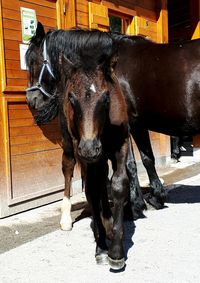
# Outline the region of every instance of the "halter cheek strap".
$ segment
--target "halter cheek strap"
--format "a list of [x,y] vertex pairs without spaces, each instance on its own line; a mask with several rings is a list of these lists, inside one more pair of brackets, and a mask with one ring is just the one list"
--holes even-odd
[[51,77],[55,79],[55,77],[51,69],[51,67],[49,57],[47,53],[46,40],[44,40],[43,49],[43,63],[39,76],[39,78],[36,84],[31,87],[27,88],[26,91],[33,91],[40,90],[45,96],[50,97],[53,95],[49,93],[43,88],[42,84],[42,80],[44,73],[44,72],[46,68]]

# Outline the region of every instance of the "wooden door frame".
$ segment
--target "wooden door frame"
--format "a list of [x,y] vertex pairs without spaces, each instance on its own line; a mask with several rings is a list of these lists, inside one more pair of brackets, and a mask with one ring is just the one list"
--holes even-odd
[[56,4],[57,16],[57,25],[60,30],[60,28],[64,29],[68,29],[75,26],[76,25],[75,8],[75,0],[57,0]]

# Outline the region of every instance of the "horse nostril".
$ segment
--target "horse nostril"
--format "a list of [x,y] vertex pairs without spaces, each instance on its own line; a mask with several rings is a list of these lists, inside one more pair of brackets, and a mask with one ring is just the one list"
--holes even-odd
[[96,154],[99,155],[101,150],[101,146],[97,146],[96,149]]

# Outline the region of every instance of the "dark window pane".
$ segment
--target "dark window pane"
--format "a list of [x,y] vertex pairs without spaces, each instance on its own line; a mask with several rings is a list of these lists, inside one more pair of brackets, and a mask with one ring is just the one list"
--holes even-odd
[[110,30],[110,31],[115,32],[121,32],[122,30],[122,21],[120,17],[113,16],[109,16]]

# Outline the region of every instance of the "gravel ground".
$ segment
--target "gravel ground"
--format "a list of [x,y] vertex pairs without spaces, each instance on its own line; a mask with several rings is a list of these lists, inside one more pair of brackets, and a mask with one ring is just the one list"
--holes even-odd
[[[169,173],[162,176],[169,192],[169,198],[165,208],[158,211],[150,209],[145,212],[146,218],[131,222],[125,222],[125,235],[124,244],[127,257],[125,270],[117,273],[111,272],[108,265],[97,265],[94,257],[95,245],[91,227],[91,219],[83,209],[72,212],[74,219],[80,218],[74,224],[72,232],[64,232],[59,229],[59,202],[40,208],[0,220],[0,283],[33,283],[59,283],[63,282],[78,283],[94,283],[98,282],[127,283],[131,282],[142,283],[182,283],[187,282],[200,283],[200,265],[199,261],[200,255],[200,176],[197,172],[200,164],[192,161],[184,166],[184,162],[176,165]],[[84,201],[82,194],[80,201]]]

